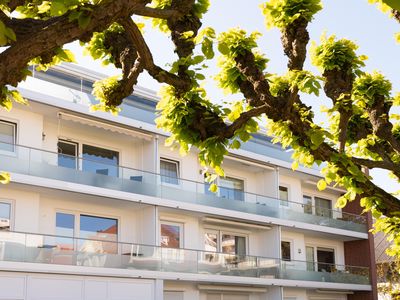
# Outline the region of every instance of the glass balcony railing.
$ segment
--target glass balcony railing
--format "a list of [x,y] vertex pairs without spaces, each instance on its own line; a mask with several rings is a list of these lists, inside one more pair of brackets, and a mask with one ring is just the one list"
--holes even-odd
[[118,242],[101,239],[84,239],[51,235],[0,231],[0,261],[36,263],[60,265],[123,269],[142,270],[199,274],[207,274],[231,276],[309,281],[357,284],[369,285],[369,269],[365,267],[358,267],[317,263],[301,261],[286,261],[274,258],[261,257],[220,253],[186,249],[162,248],[164,247]]
[[174,180],[165,180],[164,175],[144,171],[82,158],[73,157],[66,163],[66,155],[18,145],[13,145],[14,152],[0,151],[0,170],[81,184],[127,192],[213,207],[226,209],[281,219],[294,221],[365,233],[367,232],[366,218],[362,216],[296,202],[285,201],[261,195],[240,191],[229,193],[223,192],[213,193],[208,192],[208,184],[179,178]]

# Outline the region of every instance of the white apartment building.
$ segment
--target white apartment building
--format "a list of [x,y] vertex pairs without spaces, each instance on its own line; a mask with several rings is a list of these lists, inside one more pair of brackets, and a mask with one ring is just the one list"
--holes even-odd
[[335,201],[344,191],[331,187],[320,193],[315,186],[320,177],[318,169],[299,168],[295,173],[291,169],[290,152],[272,144],[267,136],[257,135],[240,149],[231,152],[224,162],[226,177],[218,179],[219,191],[215,194],[209,192],[194,151],[183,158],[163,144],[167,134],[154,126],[156,95],[145,88],[137,88],[135,94],[126,99],[118,116],[99,112],[90,112],[89,107],[96,99],[90,94],[92,83],[102,75],[73,65],[63,65],[42,73],[36,72],[19,87],[21,94],[30,101],[28,106],[15,104],[11,112],[0,111],[0,169],[11,173],[12,183],[0,187],[0,299],[15,300],[163,300],[333,300],[376,299],[372,241],[368,233],[369,221],[355,202],[342,211],[335,208]]

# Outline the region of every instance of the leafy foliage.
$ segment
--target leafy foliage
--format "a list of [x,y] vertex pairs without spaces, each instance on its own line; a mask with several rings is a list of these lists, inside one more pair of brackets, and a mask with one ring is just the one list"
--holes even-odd
[[359,68],[365,66],[364,60],[368,58],[363,55],[358,57],[355,51],[359,48],[355,43],[346,39],[341,39],[337,40],[335,34],[328,37],[324,34],[321,38],[321,44],[317,46],[314,42],[311,48],[311,55],[312,63],[319,68],[322,72],[336,69],[339,70],[343,69],[345,70],[349,70],[352,72],[357,72]]
[[261,6],[263,13],[266,19],[266,24],[268,28],[275,27],[281,29],[286,28],[299,18],[302,18],[309,22],[313,19],[313,17],[316,13],[322,9],[321,0],[270,0]]
[[265,70],[268,60],[264,55],[257,51],[257,45],[256,40],[261,35],[257,32],[254,32],[249,35],[247,35],[246,31],[236,28],[220,34],[218,38],[218,49],[221,54],[218,61],[218,66],[221,70],[215,78],[218,86],[224,90],[226,94],[230,93],[233,94],[238,92],[240,82],[244,80],[244,77],[237,68],[235,58],[239,55],[244,55],[248,51],[253,52],[255,59],[255,63],[260,71]]
[[370,107],[374,105],[376,100],[382,98],[386,101],[391,101],[391,96],[392,84],[382,74],[377,72],[370,73],[364,73],[359,77],[355,80],[353,90],[352,97],[355,102],[359,107],[363,108]]
[[102,32],[98,32],[94,33],[90,41],[85,44],[85,49],[86,53],[90,55],[94,59],[101,59],[104,65],[112,64],[116,64],[116,59],[112,54],[112,45],[107,45],[106,40],[107,36],[111,34],[121,34],[125,31],[123,27],[117,23],[113,23],[109,28]]

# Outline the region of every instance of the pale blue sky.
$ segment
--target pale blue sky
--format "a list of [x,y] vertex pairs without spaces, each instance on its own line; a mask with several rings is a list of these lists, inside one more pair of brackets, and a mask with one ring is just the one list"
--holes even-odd
[[[392,82],[395,91],[400,91],[399,71],[400,67],[400,44],[395,44],[394,34],[400,31],[400,25],[381,12],[372,5],[368,5],[368,0],[323,0],[324,9],[316,15],[314,20],[309,27],[311,40],[318,41],[322,33],[326,31],[328,35],[333,34],[340,38],[345,38],[353,40],[360,46],[358,53],[367,55],[369,58],[365,69],[369,71],[376,70],[383,72]],[[250,31],[260,31],[263,35],[258,42],[262,51],[269,58],[268,71],[272,73],[284,73],[286,69],[286,59],[283,54],[280,39],[279,31],[275,29],[267,31],[258,5],[266,1],[255,0],[211,0],[211,7],[203,22],[205,26],[213,26],[218,33],[237,26]],[[146,39],[153,53],[156,63],[163,66],[174,58],[173,50],[167,37],[160,33],[155,32],[149,27],[146,27]],[[76,53],[76,57],[79,64],[105,74],[117,74],[115,69],[102,67],[100,63],[94,62],[88,57],[83,56],[78,44],[74,44],[69,47]],[[379,185],[392,192],[400,187],[390,180],[384,172],[372,172],[373,176]],[[226,98],[214,85],[211,79],[206,86],[209,91],[209,96],[216,101]],[[140,78],[139,85],[158,91],[159,84],[146,75]],[[318,112],[320,104],[329,104],[325,98],[307,97],[303,99]],[[316,71],[307,58],[305,69]],[[206,76],[215,73],[216,68],[212,63]],[[317,114],[317,121],[324,121],[323,115]],[[232,98],[241,99],[239,95]]]

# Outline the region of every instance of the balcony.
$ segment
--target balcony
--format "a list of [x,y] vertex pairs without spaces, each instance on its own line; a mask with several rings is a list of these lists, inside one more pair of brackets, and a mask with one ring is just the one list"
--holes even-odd
[[225,188],[221,188],[219,193],[215,194],[209,192],[207,183],[192,181],[180,178],[173,178],[173,180],[164,180],[167,176],[121,166],[104,164],[98,161],[76,157],[70,157],[53,152],[17,145],[8,145],[7,149],[14,149],[14,152],[0,152],[0,168],[5,171],[80,184],[155,197],[218,208],[226,209],[284,220],[288,220],[363,233],[367,233],[366,217],[324,208],[296,202],[289,202],[261,195],[239,191],[232,191],[228,193]]
[[255,278],[276,279],[369,285],[369,269],[364,267],[358,267],[301,261],[286,261],[275,258],[271,258],[183,249],[164,248],[155,246],[118,242],[101,239],[84,239],[51,235],[1,231],[0,236],[0,261],[11,262],[19,262],[88,267],[123,269],[186,273],[191,274],[205,274]]

